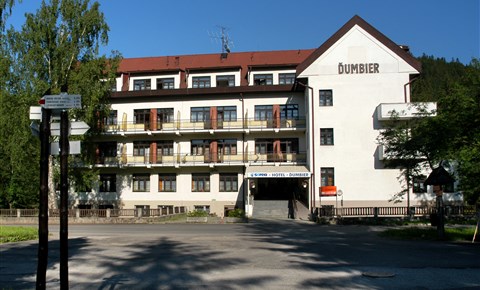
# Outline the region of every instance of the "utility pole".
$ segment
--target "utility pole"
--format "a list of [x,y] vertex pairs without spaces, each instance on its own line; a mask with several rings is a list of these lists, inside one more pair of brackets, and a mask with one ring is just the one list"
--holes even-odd
[[68,167],[69,145],[68,134],[69,136],[69,129],[68,110],[62,110],[60,124],[60,181],[61,185],[60,190],[60,289],[65,290],[69,288],[68,273],[68,207]]
[[48,190],[48,179],[50,147],[49,138],[50,140],[50,124],[51,110],[43,108],[41,110],[41,126],[39,134],[41,143],[40,156],[40,185],[39,208],[39,228],[38,232],[39,236],[39,241],[38,254],[37,267],[36,288],[37,290],[46,288],[46,275],[48,260]]

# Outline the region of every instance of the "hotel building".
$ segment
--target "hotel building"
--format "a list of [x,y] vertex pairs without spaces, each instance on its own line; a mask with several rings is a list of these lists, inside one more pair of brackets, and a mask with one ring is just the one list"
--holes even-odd
[[[410,86],[412,79],[421,72],[421,64],[404,47],[396,44],[358,16],[354,16],[318,48],[282,51],[264,51],[137,58],[122,59],[114,91],[111,96],[111,115],[103,121],[104,132],[97,141],[97,167],[100,173],[98,187],[93,189],[99,198],[79,198],[78,203],[81,207],[163,209],[170,213],[175,206],[185,206],[188,210],[203,209],[222,217],[228,209],[241,208],[251,217],[262,204],[283,207],[278,201],[292,201],[308,210],[325,205],[338,205],[341,192],[342,206],[390,206],[389,198],[403,189],[398,179],[401,170],[385,168],[383,149],[376,141],[384,121],[389,119],[392,111],[398,112],[400,121],[415,117],[416,109],[410,105]],[[429,197],[411,192],[411,206],[421,202]],[[434,102],[427,107],[435,111]]]

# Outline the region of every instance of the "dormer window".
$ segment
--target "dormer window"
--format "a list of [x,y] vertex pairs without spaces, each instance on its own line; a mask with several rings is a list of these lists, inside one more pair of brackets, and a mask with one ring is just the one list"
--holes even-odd
[[273,74],[255,74],[254,77],[254,85],[272,85],[273,83]]
[[233,75],[223,75],[221,76],[217,76],[216,79],[216,86],[219,87],[231,87],[235,86],[235,76]]
[[193,77],[193,88],[209,88],[211,87],[211,83],[210,76],[205,76],[203,77]]
[[139,80],[134,80],[134,91],[145,90],[150,90],[151,88],[151,80],[149,79],[143,79]]
[[279,84],[282,85],[289,84],[293,84],[295,81],[295,73],[280,73],[279,76]]
[[174,78],[161,78],[157,79],[157,90],[166,89],[174,89]]

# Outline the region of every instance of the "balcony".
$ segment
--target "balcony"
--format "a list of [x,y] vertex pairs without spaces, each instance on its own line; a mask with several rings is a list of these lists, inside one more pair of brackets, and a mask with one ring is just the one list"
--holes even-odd
[[182,153],[170,155],[157,156],[151,155],[133,156],[135,155],[122,154],[117,157],[109,157],[107,162],[95,164],[98,167],[114,166],[123,167],[171,167],[194,166],[234,166],[257,165],[271,165],[272,163],[299,164],[306,164],[306,156],[305,152],[279,153],[271,153],[261,154],[252,152],[238,153],[236,154],[211,154],[195,155],[188,153]]
[[392,118],[400,120],[408,120],[413,118],[431,116],[436,116],[437,108],[437,104],[434,102],[428,102],[422,103],[384,103],[377,106],[377,117],[379,121],[391,120]]
[[158,122],[157,124],[146,123],[136,124],[138,123],[123,121],[112,125],[104,126],[104,134],[118,134],[122,135],[129,134],[133,135],[140,134],[145,134],[149,135],[156,134],[206,133],[225,132],[233,132],[248,133],[251,131],[298,131],[306,131],[306,121],[304,117],[299,119],[261,120],[250,119],[231,121],[210,120],[201,122],[193,122],[189,119],[176,121],[165,123]]
[[399,157],[392,154],[387,153],[384,145],[378,145],[377,148],[378,155],[378,159],[382,161],[401,160],[421,160],[425,159],[420,152],[414,152],[416,153],[409,155],[411,156],[403,156]]

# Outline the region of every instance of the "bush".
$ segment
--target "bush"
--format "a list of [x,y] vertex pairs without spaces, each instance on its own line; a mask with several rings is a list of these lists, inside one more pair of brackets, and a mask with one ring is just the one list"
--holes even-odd
[[238,208],[236,208],[236,209],[228,211],[227,215],[228,217],[243,218],[245,215],[244,211]]
[[206,211],[202,210],[193,210],[195,211],[190,211],[187,215],[187,217],[208,217],[208,213]]

